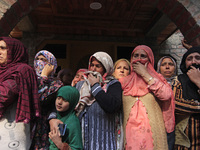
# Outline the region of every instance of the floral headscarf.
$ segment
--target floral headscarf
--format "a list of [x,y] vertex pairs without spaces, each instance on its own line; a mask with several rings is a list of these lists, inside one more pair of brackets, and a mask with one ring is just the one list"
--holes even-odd
[[[53,77],[54,73],[55,74],[57,66],[57,61],[54,55],[50,52],[46,50],[42,50],[38,52],[35,57],[34,62],[34,67],[36,71],[36,73],[39,77],[40,76],[43,69],[46,64],[51,63],[49,64],[54,65],[54,70],[50,75],[50,77]],[[42,60],[37,60],[37,57],[41,55],[43,55],[48,61],[49,62],[40,61]]]

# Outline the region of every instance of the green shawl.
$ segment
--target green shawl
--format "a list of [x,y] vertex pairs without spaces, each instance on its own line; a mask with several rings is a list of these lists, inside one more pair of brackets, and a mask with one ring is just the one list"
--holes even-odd
[[[64,124],[67,124],[66,134],[62,137],[62,142],[67,143],[68,143],[72,150],[81,150],[83,149],[82,142],[81,129],[79,120],[75,114],[75,113],[74,109],[77,104],[78,103],[80,94],[76,88],[71,86],[63,86],[58,90],[57,97],[61,96],[62,97],[67,101],[69,102],[69,108],[67,111],[63,112],[57,112],[57,119],[61,120]],[[54,143],[49,138],[50,144],[50,145],[49,149],[52,150],[58,150],[58,149]]]

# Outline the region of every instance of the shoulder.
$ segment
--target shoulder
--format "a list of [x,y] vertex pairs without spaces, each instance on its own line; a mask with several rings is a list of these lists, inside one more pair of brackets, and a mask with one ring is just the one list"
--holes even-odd
[[112,79],[114,80],[110,80],[107,85],[107,88],[112,87],[120,86],[121,88],[121,83],[116,79]]

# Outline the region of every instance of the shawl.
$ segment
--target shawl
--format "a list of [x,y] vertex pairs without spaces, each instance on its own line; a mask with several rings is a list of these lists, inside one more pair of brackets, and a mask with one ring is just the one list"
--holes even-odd
[[170,85],[171,83],[175,78],[177,75],[177,63],[176,62],[172,57],[168,56],[165,56],[159,59],[161,60],[158,61],[157,68],[157,72],[160,73],[160,67],[163,60],[163,59],[167,58],[171,59],[175,67],[175,70],[173,75],[169,78],[165,78]]
[[182,88],[184,92],[182,94],[183,99],[192,100],[192,99],[200,101],[200,96],[197,91],[198,89],[198,87],[191,81],[187,75],[187,70],[185,62],[188,55],[192,54],[190,53],[195,53],[195,52],[200,54],[200,47],[193,47],[189,49],[183,56],[180,66],[180,70],[184,73],[178,76],[178,80],[181,82]]
[[[57,65],[57,61],[54,55],[48,51],[46,50],[42,50],[38,52],[35,56],[34,63],[34,67],[36,71],[36,73],[39,77],[40,76],[43,69],[46,64],[49,63],[52,65],[54,65],[54,70],[50,75],[50,77],[54,78],[53,77],[56,71]],[[37,60],[37,58],[39,55],[43,55],[48,61],[49,62],[44,62],[40,60]]]
[[[106,87],[108,82],[115,78],[112,75],[113,71],[114,71],[113,67],[113,63],[112,59],[107,53],[103,52],[97,52],[91,56],[89,60],[89,63],[88,70],[90,70],[90,67],[93,56],[94,57],[100,62],[101,62],[106,71],[103,76],[99,75],[101,74],[97,72],[93,72],[89,71],[85,72],[86,74],[89,73],[94,73],[92,74],[100,77],[100,84],[103,90],[106,91]],[[89,82],[85,76],[84,74],[85,81],[81,87],[80,92],[80,99],[78,105],[76,107],[77,113],[78,111],[77,116],[85,107],[85,103],[87,106],[91,106],[95,101],[95,99],[91,93],[91,88]]]
[[[78,90],[74,87],[70,86],[63,86],[58,90],[57,97],[61,96],[62,97],[67,101],[69,102],[69,108],[67,111],[63,112],[57,112],[57,119],[61,120],[64,124],[67,124],[67,133],[63,136],[62,141],[63,142],[68,143],[71,148],[74,149],[82,149],[82,141],[80,124],[79,120],[75,114],[74,108],[78,102],[79,98],[80,95]],[[56,145],[50,140],[51,144],[50,149],[57,149]]]
[[[8,48],[7,57],[8,59],[7,64],[0,66],[0,82],[3,82],[9,79],[14,79],[17,84],[19,91],[18,96],[18,100],[16,114],[16,122],[21,122],[28,123],[33,119],[36,117],[39,117],[40,113],[39,108],[39,103],[37,81],[37,77],[33,68],[28,65],[28,54],[27,50],[24,46],[19,40],[8,37],[0,37],[0,40],[3,40],[6,44]],[[6,102],[4,102],[4,106],[1,105],[0,114],[1,118],[5,110]],[[14,103],[15,99],[13,99]]]
[[104,84],[105,83],[107,83],[111,80],[115,78],[113,77],[112,76],[113,71],[114,71],[112,58],[106,53],[104,52],[97,52],[91,56],[89,60],[89,65],[88,70],[90,70],[90,67],[93,56],[94,57],[100,62],[101,62],[104,67],[106,71],[103,76],[102,76]]
[[[131,74],[124,78],[120,78],[119,81],[120,81],[122,85],[122,89],[124,90],[123,94],[125,95],[138,96],[143,96],[150,92],[151,92],[148,88],[148,84],[143,80],[144,79],[132,70],[134,69],[131,69]],[[131,61],[130,59],[131,64],[135,63],[135,62],[139,61],[143,64],[148,63],[147,65],[147,69],[149,73],[153,78],[157,78],[158,79],[165,84],[169,86],[167,82],[162,75],[158,74],[154,69],[154,56],[152,51],[150,48],[150,47],[143,45],[138,45],[133,51],[131,55]],[[132,58],[133,53],[138,49],[142,49],[147,53],[149,60],[149,62],[144,62],[143,60],[139,60],[133,61]]]
[[[57,91],[63,84],[60,80],[55,80],[54,75],[56,71],[57,65],[57,61],[53,54],[49,52],[46,50],[41,50],[35,55],[34,62],[34,67],[40,83],[39,84],[39,91],[38,91],[40,98],[42,101],[48,96]],[[54,65],[54,71],[47,77],[42,77],[40,76],[43,69],[46,64],[47,64],[50,63],[52,65]],[[48,61],[49,62],[44,62],[40,60],[37,60],[37,58],[39,55],[43,55]]]
[[[138,45],[133,51],[131,55],[131,64],[135,63],[135,62],[139,61],[143,64],[148,63],[147,65],[147,69],[150,75],[158,81],[163,83],[171,89],[171,87],[167,82],[165,78],[160,74],[157,73],[154,69],[154,57],[151,48],[145,45]],[[150,86],[143,80],[143,78],[133,71],[133,68],[131,74],[126,77],[118,79],[121,83],[124,95],[127,96],[129,95],[135,97],[140,97],[144,96],[149,93],[151,93],[151,91],[148,87]],[[174,115],[174,99],[173,92],[171,92],[171,97],[170,101],[166,102],[159,101],[160,106],[162,110],[164,122],[165,122],[165,126],[168,133],[172,132],[174,129],[175,120]],[[132,61],[132,56],[135,51],[139,49],[140,49],[144,50],[147,54],[149,59],[149,62],[144,62],[146,61],[140,60]],[[169,125],[169,124],[173,124],[174,125]]]
[[80,69],[75,73],[78,74],[80,72],[84,72],[88,71],[88,69],[82,68]]

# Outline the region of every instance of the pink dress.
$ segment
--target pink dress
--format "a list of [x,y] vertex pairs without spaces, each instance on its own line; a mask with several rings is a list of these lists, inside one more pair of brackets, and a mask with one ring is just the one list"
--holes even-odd
[[132,108],[130,113],[126,128],[126,143],[127,141],[126,148],[128,150],[134,150],[132,149],[140,150],[144,150],[142,149],[149,150],[153,150],[153,140],[152,135],[151,128],[147,114],[146,109],[143,104],[139,99]]

